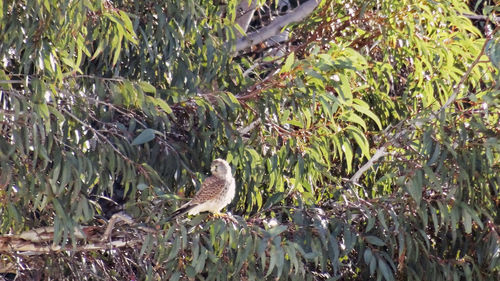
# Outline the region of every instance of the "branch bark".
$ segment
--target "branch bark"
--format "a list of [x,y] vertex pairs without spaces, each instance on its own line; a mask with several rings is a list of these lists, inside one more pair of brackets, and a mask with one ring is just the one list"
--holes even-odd
[[383,157],[387,154],[386,148],[387,147],[383,146],[378,149],[377,150],[374,155],[370,158],[368,162],[363,165],[351,178],[350,181],[355,183],[359,183],[358,182],[363,173],[373,166],[377,160]]
[[[132,226],[135,222],[127,215],[123,213],[117,213],[112,216],[103,234],[102,227],[94,226],[82,226],[79,228],[75,227],[74,232],[74,237],[80,241],[86,240],[89,244],[79,245],[75,248],[69,245],[64,246],[56,245],[50,243],[54,238],[54,227],[44,227],[24,232],[18,235],[4,235],[0,236],[0,253],[15,253],[29,255],[38,255],[52,252],[67,251],[81,251],[102,250],[111,248],[128,247],[134,246],[140,244],[144,241],[144,237],[140,234],[134,239],[127,240],[122,238],[112,239],[111,234],[116,223],[120,221]],[[156,229],[145,227],[139,227],[135,227],[147,233],[155,233]],[[0,267],[3,267],[1,263]]]
[[[490,17],[483,15],[464,14],[461,14],[465,17],[472,20],[489,20],[490,18]],[[493,20],[500,23],[500,17],[492,17]]]
[[[257,0],[241,0],[237,7],[236,6],[237,17],[234,24],[238,24],[241,28],[242,30],[246,32],[256,9],[257,5]],[[237,38],[241,38],[246,34],[241,34],[238,30],[237,33]]]
[[285,26],[289,24],[294,22],[298,22],[310,15],[319,4],[321,0],[310,0],[298,7],[293,11],[286,15],[278,17],[269,25],[255,32],[249,34],[237,40],[235,50],[237,52],[254,45],[265,41],[273,36],[278,35]]

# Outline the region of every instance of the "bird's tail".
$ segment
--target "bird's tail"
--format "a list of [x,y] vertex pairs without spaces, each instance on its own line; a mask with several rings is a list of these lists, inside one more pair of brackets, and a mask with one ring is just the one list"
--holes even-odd
[[190,210],[196,206],[198,205],[196,204],[191,204],[189,205],[183,206],[178,209],[171,214],[165,221],[167,222],[172,220],[179,216],[180,216],[186,213]]

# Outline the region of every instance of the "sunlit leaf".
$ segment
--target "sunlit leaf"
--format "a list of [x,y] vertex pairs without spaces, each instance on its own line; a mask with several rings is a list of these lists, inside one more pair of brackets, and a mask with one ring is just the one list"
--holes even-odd
[[284,64],[281,69],[280,72],[281,73],[285,73],[290,71],[291,67],[293,64],[295,59],[295,55],[294,52],[291,52],[287,57]]

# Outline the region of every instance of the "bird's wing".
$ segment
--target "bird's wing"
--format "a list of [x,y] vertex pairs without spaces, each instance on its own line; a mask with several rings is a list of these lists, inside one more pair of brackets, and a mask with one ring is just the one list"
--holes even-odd
[[202,185],[200,189],[190,201],[183,205],[178,209],[171,214],[167,221],[174,219],[176,217],[186,213],[193,208],[198,205],[205,202],[217,197],[223,189],[225,182],[221,179],[214,176],[209,176],[211,177],[206,178]]
[[225,181],[222,179],[218,178],[214,176],[209,176],[211,177],[206,178],[202,185],[202,186],[199,191],[198,191],[190,202],[192,204],[200,204],[215,198],[221,193],[224,187]]

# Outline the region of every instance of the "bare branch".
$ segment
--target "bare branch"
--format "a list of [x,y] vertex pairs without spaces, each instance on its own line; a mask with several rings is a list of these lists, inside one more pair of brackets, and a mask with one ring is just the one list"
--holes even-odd
[[477,64],[479,64],[481,58],[484,54],[489,41],[493,40],[493,35],[500,30],[500,26],[497,26],[493,32],[489,35],[487,36],[487,40],[485,41],[479,54],[474,61],[469,67],[459,82],[455,87],[453,93],[439,110],[433,114],[438,115],[445,109],[453,102],[454,102],[458,95],[462,85],[469,76],[473,69]]
[[[238,24],[240,26],[242,30],[246,32],[256,9],[257,7],[257,0],[241,0],[237,7],[236,8],[237,15],[236,17],[235,24]],[[246,34],[239,33],[241,32],[237,32],[237,38],[240,38]]]
[[[469,19],[474,20],[488,20],[491,18],[485,15],[479,15],[467,14],[463,14],[461,15]],[[500,23],[500,17],[492,17],[493,20]]]
[[236,131],[240,132],[238,133],[243,136],[244,135],[248,133],[256,127],[262,122],[260,121],[262,120],[258,119],[254,121],[247,126],[243,128],[240,128]]
[[286,15],[278,17],[269,25],[259,30],[237,40],[235,50],[237,52],[242,50],[253,45],[263,42],[271,37],[279,34],[285,26],[289,24],[294,22],[298,22],[302,20],[311,14],[318,5],[321,0],[309,0],[309,1],[298,7],[292,12]]
[[378,149],[372,157],[372,158],[368,160],[368,162],[363,165],[351,178],[350,181],[354,183],[358,182],[363,173],[373,166],[377,160],[383,157],[387,154],[386,148],[387,147],[383,146]]
[[127,223],[128,224],[133,224],[133,222],[132,218],[124,213],[120,212],[113,215],[108,223],[108,225],[102,237],[101,238],[101,242],[105,242],[111,238],[111,233],[113,229],[115,224],[119,221],[123,221]]
[[[127,240],[121,239],[111,240],[111,234],[116,223],[121,221],[129,225],[134,225],[132,218],[124,213],[120,212],[113,215],[110,220],[103,234],[101,227],[93,226],[85,226],[75,227],[73,233],[76,239],[95,242],[75,247],[69,245],[62,247],[63,246],[48,243],[54,238],[54,227],[43,227],[24,232],[18,235],[4,235],[0,236],[0,252],[5,252],[9,253],[16,252],[23,255],[34,255],[52,252],[65,251],[85,251],[98,250],[123,247],[131,247],[140,244],[144,241],[144,237],[140,235],[137,239]],[[135,226],[139,229],[147,233],[156,233],[155,228]]]
[[[469,76],[475,66],[480,63],[480,58],[484,55],[486,47],[489,41],[493,40],[493,35],[500,30],[500,26],[496,26],[498,27],[488,36],[486,41],[485,41],[481,50],[472,64],[468,68],[457,85],[455,86],[452,94],[441,108],[431,113],[431,116],[439,116],[439,114],[454,102],[458,95],[462,85],[466,80]],[[387,151],[386,146],[387,146],[402,135],[409,133],[409,129],[405,129],[396,133],[385,143],[377,150],[370,160],[361,167],[350,179],[352,183],[357,183],[364,172],[366,172],[369,168],[373,166],[375,162],[387,155]]]

